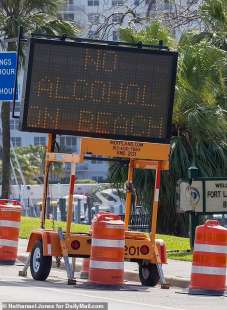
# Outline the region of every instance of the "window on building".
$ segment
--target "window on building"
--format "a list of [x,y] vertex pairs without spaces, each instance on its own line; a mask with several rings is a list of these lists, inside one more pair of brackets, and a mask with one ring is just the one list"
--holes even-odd
[[104,182],[104,177],[103,176],[99,176],[98,179],[99,184],[100,183]]
[[21,141],[21,137],[11,137],[11,141],[14,147],[20,147],[22,145]]
[[100,18],[99,14],[92,14],[94,13],[88,15],[88,21],[93,24],[98,24],[99,22],[99,18]]
[[99,0],[88,0],[88,6],[99,6]]
[[19,120],[17,119],[10,119],[10,129],[13,130],[17,130],[19,126]]
[[[149,10],[151,11],[156,9],[156,0],[151,0],[148,5]],[[162,3],[161,4],[162,6]]]
[[124,0],[112,0],[112,6],[122,6],[124,4]]
[[98,35],[96,31],[91,30],[89,31],[88,32],[88,38],[93,39],[98,39],[99,36]]
[[164,0],[164,10],[169,10],[171,7],[170,0]]
[[112,35],[113,37],[113,41],[118,41],[119,38],[118,31],[113,31]]
[[34,137],[34,145],[46,145],[46,137],[42,137],[36,136],[38,137]]
[[69,21],[73,21],[74,19],[74,14],[72,13],[65,13],[63,16],[64,20]]
[[134,5],[138,6],[140,4],[141,0],[134,0]]
[[121,23],[123,15],[124,14],[118,13],[116,15],[115,13],[112,17],[112,21],[116,23]]
[[198,3],[198,0],[187,0],[187,5],[192,5]]
[[60,139],[60,145],[66,148],[66,149],[75,150],[75,148],[77,145],[77,139],[76,137],[68,136],[61,136]]

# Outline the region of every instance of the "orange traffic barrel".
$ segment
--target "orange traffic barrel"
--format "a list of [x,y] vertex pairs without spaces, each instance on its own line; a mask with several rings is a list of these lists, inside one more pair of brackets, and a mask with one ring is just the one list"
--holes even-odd
[[89,275],[89,268],[90,262],[90,258],[85,258],[83,259],[82,268],[80,272],[80,278],[83,279],[88,279]]
[[196,230],[193,257],[191,278],[191,282],[189,288],[189,294],[223,295],[225,292],[226,279],[227,257],[227,229],[219,225],[218,220],[207,220],[205,224],[197,227]]
[[0,202],[0,264],[14,264],[16,260],[17,256],[18,243],[19,233],[19,229],[21,214],[21,207],[20,203],[14,200],[5,200],[1,199]]
[[124,280],[124,256],[125,234],[125,226],[123,221],[121,221],[120,217],[111,213],[105,212],[99,212],[95,217],[92,222],[92,233],[91,254],[90,261],[89,280],[91,283],[105,285],[121,285]]

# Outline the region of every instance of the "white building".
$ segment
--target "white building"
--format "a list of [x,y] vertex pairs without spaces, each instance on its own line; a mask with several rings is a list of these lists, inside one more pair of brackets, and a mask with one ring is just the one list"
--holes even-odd
[[[24,132],[18,130],[19,126],[19,119],[11,118],[10,122],[11,136],[11,140],[14,147],[34,145],[47,145],[47,134],[40,133]],[[109,163],[105,161],[91,160],[87,160],[82,163],[77,165],[77,179],[91,179],[100,182],[106,181],[108,175]],[[78,153],[80,150],[80,138],[73,136],[68,136],[62,135],[57,137],[57,141],[61,149],[70,152]],[[65,164],[65,168],[66,174],[70,174],[70,165]],[[19,109],[15,110],[18,111]]]
[[[195,9],[202,0],[176,0],[175,3],[171,0],[151,0],[150,2],[143,0],[65,0],[65,3],[59,12],[59,16],[66,20],[74,21],[81,28],[80,37],[86,37],[94,39],[98,39],[111,40],[115,41],[119,39],[118,32],[120,27],[125,27],[129,26],[135,29],[140,29],[151,22],[152,18],[167,19],[176,13],[176,7],[179,12],[184,12],[186,7],[189,13]],[[37,145],[46,145],[47,141],[47,134],[22,132],[18,130],[19,120],[12,118],[10,123],[12,144],[16,147],[20,146]],[[107,162],[95,161],[88,161],[78,166],[77,173],[79,179],[93,179],[98,181],[102,181],[106,180],[109,166]],[[78,137],[70,136],[59,136],[58,141],[60,146],[73,152],[79,152],[80,140]],[[199,27],[195,21],[192,22],[176,29],[176,36],[187,27]],[[1,138],[1,127],[0,129],[0,140]],[[16,113],[20,109],[16,108]],[[70,167],[66,167],[66,171]]]
[[[170,20],[178,20],[180,26],[175,25],[174,32],[177,38],[185,29],[198,27],[199,23],[193,19],[194,13],[198,6],[203,0],[152,0],[148,1],[144,0],[65,0],[65,3],[59,14],[63,19],[73,21],[78,24],[81,30],[80,36],[95,39],[118,40],[118,31],[120,27],[125,27],[129,26],[139,30],[151,22],[155,18],[166,22],[167,26],[170,25]],[[184,23],[188,17],[188,22]]]

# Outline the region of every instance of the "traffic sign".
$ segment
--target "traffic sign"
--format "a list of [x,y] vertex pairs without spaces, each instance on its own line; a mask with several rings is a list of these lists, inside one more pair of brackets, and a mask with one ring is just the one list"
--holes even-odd
[[[0,52],[0,100],[3,101],[12,101],[14,97],[14,87],[16,75],[17,54],[16,52]],[[16,100],[18,99],[18,91],[17,93]]]
[[186,181],[180,181],[178,185],[179,187],[179,210],[183,212],[192,211],[200,213],[227,213],[227,178],[216,178],[218,179],[212,178],[207,179],[205,178],[201,178],[195,181],[193,180],[191,185]]

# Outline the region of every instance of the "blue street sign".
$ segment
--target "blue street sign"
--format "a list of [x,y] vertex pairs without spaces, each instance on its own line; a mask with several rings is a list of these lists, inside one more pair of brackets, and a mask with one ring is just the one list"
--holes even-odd
[[[0,101],[12,101],[14,96],[14,85],[16,77],[16,73],[17,53],[15,52],[0,52]],[[18,91],[17,93],[16,100],[18,100]]]

